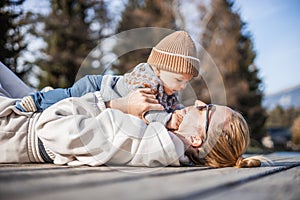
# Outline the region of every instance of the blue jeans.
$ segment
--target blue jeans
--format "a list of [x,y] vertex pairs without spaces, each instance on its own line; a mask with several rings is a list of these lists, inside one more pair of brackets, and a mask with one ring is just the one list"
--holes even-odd
[[[91,92],[99,91],[101,88],[101,84],[103,76],[101,75],[86,75],[75,83],[72,87],[63,89],[63,88],[54,89],[47,92],[36,92],[30,96],[33,98],[38,112],[42,111],[61,100],[62,100],[69,97],[79,97]],[[17,104],[17,108],[23,111],[22,108],[20,108]]]

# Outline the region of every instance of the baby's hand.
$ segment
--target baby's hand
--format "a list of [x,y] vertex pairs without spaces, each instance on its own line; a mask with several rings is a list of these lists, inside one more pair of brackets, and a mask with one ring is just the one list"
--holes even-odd
[[181,111],[180,110],[176,110],[172,115],[169,121],[167,122],[166,127],[167,129],[174,130],[178,130],[179,126],[181,123],[183,119],[183,116]]

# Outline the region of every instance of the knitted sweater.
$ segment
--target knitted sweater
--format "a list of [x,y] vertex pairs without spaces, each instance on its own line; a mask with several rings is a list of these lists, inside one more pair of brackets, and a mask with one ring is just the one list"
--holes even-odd
[[160,122],[165,126],[171,116],[172,112],[183,107],[178,100],[178,94],[168,95],[163,91],[163,85],[160,79],[157,77],[152,68],[148,63],[141,63],[133,69],[133,71],[117,78],[115,76],[105,75],[103,78],[100,91],[101,95],[104,97],[104,101],[106,101],[117,98],[127,95],[131,91],[135,90],[138,88],[151,88],[156,97],[159,102],[166,109],[162,111],[156,111],[152,110],[147,112],[144,117],[149,122]]

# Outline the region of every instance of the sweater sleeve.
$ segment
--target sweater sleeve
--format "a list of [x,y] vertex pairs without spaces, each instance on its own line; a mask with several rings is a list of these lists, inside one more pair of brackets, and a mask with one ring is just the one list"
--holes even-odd
[[169,113],[164,110],[160,111],[152,110],[148,111],[143,115],[145,116],[143,116],[147,123],[158,122],[162,123],[165,127],[167,123],[170,119],[172,115],[172,113]]

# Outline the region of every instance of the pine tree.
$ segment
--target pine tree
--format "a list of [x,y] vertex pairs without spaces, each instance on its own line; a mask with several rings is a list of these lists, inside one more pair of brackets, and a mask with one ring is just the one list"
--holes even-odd
[[[2,62],[9,68],[18,76],[22,79],[26,73],[30,70],[30,68],[18,67],[18,59],[23,51],[26,49],[27,45],[24,39],[24,33],[20,32],[24,25],[23,20],[24,17],[22,7],[21,7],[25,0],[4,0],[0,2],[0,57],[0,61]],[[22,30],[24,32],[25,29]]]
[[264,127],[267,116],[266,110],[262,107],[262,103],[263,93],[260,86],[261,86],[262,82],[258,76],[259,70],[254,64],[255,54],[251,40],[251,36],[241,33],[239,40],[238,51],[240,56],[239,59],[239,76],[242,81],[246,81],[247,85],[247,90],[241,94],[244,94],[237,97],[237,108],[243,113],[249,124],[252,135],[252,139],[253,138],[257,140],[260,141],[263,136],[265,136],[265,129]]
[[[119,24],[117,30],[118,33],[128,30],[136,28],[145,27],[159,27],[166,28],[174,30],[176,27],[173,6],[173,0],[167,0],[163,1],[157,0],[129,0],[122,14],[122,19]],[[115,71],[116,69],[118,74],[123,74],[134,68],[137,64],[142,62],[146,62],[151,49],[142,49],[130,52],[119,58],[119,64],[112,66]],[[136,41],[124,41],[120,46],[132,45],[140,39],[147,37],[143,36],[140,38],[136,38]]]
[[[53,0],[51,3],[51,12],[45,16],[40,16],[36,19],[44,24],[43,32],[36,32],[36,36],[41,36],[47,45],[43,52],[45,56],[37,59],[35,64],[41,68],[44,72],[40,77],[40,83],[39,88],[49,85],[53,87],[67,87],[73,84],[81,64],[90,51],[96,46],[101,33],[101,23],[97,34],[91,30],[91,24],[95,22],[95,18],[106,17],[105,9],[105,4],[100,0],[90,0],[86,1],[74,0]],[[98,12],[103,11],[102,15]]]
[[[209,20],[204,28],[201,43],[204,50],[200,55],[202,75],[206,78],[194,80],[192,84],[197,94],[198,98],[203,99],[207,102],[211,101],[211,94],[216,95],[213,103],[225,103],[229,106],[241,112],[248,122],[251,132],[251,137],[259,141],[265,135],[264,125],[266,118],[266,112],[261,105],[262,98],[261,81],[258,75],[259,71],[254,62],[256,54],[253,48],[251,34],[246,31],[246,24],[240,18],[239,14],[232,9],[234,3],[230,0],[211,0],[211,11]],[[215,75],[209,72],[216,66],[222,77],[225,88],[226,96],[225,102],[223,102],[222,97],[217,96],[222,93],[223,88],[217,86],[220,84],[216,82]],[[208,91],[208,86],[215,91]]]

